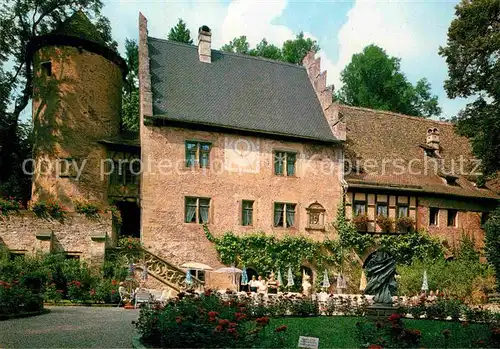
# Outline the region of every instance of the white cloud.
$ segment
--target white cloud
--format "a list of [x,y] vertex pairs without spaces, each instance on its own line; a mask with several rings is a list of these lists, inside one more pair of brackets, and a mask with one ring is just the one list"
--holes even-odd
[[328,67],[330,77],[338,89],[341,85],[340,80],[340,72],[351,60],[353,54],[361,52],[363,48],[370,44],[375,44],[385,49],[389,55],[403,58],[407,58],[418,55],[424,47],[425,42],[414,25],[415,21],[412,14],[412,4],[403,2],[363,0],[357,0],[352,8],[347,12],[347,21],[338,32],[338,58],[335,64]]

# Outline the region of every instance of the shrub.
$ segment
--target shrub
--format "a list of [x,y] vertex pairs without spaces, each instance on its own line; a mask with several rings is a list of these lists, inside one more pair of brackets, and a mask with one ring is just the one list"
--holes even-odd
[[367,229],[368,224],[369,220],[368,216],[365,214],[358,214],[360,215],[355,215],[352,219],[352,221],[356,228],[360,231],[366,231]]
[[390,253],[391,253],[398,263],[407,265],[412,263],[415,260],[432,262],[434,260],[439,260],[443,259],[443,248],[441,242],[437,237],[431,236],[425,231],[416,231],[414,230],[402,235],[387,235],[381,236],[380,241],[381,247],[386,249]]
[[94,220],[100,218],[100,213],[101,211],[98,205],[92,203],[76,202],[74,204],[75,207],[75,211],[80,214],[84,214],[88,219]]
[[13,197],[5,198],[1,198],[0,196],[0,216],[2,215],[6,215],[11,211],[17,211],[22,208],[22,204],[18,201],[16,201]]
[[52,199],[45,201],[40,201],[33,203],[31,209],[38,217],[43,218],[52,218],[60,220],[64,219],[66,214],[66,210],[62,206],[61,204],[57,202]]
[[396,221],[396,227],[399,232],[404,232],[411,231],[413,228],[415,224],[415,222],[413,218],[411,217],[398,217]]
[[376,218],[376,221],[382,232],[388,233],[392,231],[394,222],[391,218],[386,216],[380,215],[379,214]]
[[283,336],[287,327],[279,326],[274,329],[269,328],[269,316],[256,316],[251,310],[250,297],[238,297],[231,295],[229,300],[224,300],[207,290],[204,295],[199,297],[191,294],[180,293],[176,299],[172,300],[164,307],[156,305],[151,308],[142,308],[136,327],[145,343],[155,346],[180,348],[221,347],[258,347],[262,345],[276,347],[284,346]]
[[500,228],[500,206],[494,211],[492,212],[490,217],[486,223],[485,228],[485,251],[488,262],[494,269],[497,276],[496,280],[497,292],[500,292]]

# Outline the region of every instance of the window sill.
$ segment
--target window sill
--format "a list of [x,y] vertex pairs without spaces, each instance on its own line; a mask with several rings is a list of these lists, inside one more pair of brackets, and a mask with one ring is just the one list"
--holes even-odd
[[306,227],[305,230],[308,231],[318,231],[325,232],[326,230],[326,228],[324,227]]

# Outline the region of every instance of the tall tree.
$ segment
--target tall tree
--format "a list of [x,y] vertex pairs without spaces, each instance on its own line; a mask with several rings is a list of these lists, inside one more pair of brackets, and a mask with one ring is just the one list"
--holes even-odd
[[420,80],[414,87],[400,70],[400,58],[391,57],[380,47],[373,45],[369,45],[360,53],[353,55],[351,62],[347,65],[341,73],[341,79],[343,86],[336,96],[341,102],[350,105],[397,112],[405,114],[423,117],[428,117],[441,114],[441,109],[438,104],[437,96],[433,96],[430,91],[431,87],[429,82],[425,78]]
[[457,129],[459,133],[471,138],[473,151],[482,162],[483,173],[487,175],[493,174],[500,170],[500,25],[500,0],[464,0],[455,7],[455,18],[449,27],[447,45],[440,48],[439,52],[446,60],[448,67],[448,78],[445,82],[444,87],[449,98],[466,97],[476,97],[475,101],[469,104],[458,114]]
[[235,38],[227,44],[226,44],[221,47],[221,51],[228,52],[244,54],[249,54],[250,52],[250,46],[247,40],[247,36],[241,36],[236,38]]
[[170,40],[188,44],[192,44],[194,42],[193,41],[190,35],[190,31],[187,27],[185,22],[180,18],[179,17],[177,25],[170,29],[168,36],[169,41]]
[[226,44],[220,49],[225,52],[230,52],[262,57],[274,60],[282,61],[294,64],[300,64],[308,52],[312,50],[317,53],[320,48],[316,41],[309,38],[305,38],[303,33],[301,32],[292,40],[288,40],[283,43],[282,48],[276,46],[268,43],[267,39],[263,38],[259,44],[255,48],[251,49],[246,36],[242,36],[235,38],[227,44]]
[[88,17],[94,19],[94,23],[101,32],[102,39],[111,47],[116,49],[116,43],[112,41],[109,21],[101,15],[102,4],[101,0],[4,0],[0,6],[0,58],[0,118],[0,163],[2,167],[0,174],[0,183],[4,183],[15,174],[12,170],[17,158],[16,149],[19,144],[19,116],[29,102],[33,88],[32,83],[32,71],[29,58],[26,53],[27,44],[34,36],[46,34],[55,29],[78,9],[82,10]]
[[129,131],[135,132],[139,130],[139,99],[138,76],[138,46],[136,41],[127,39],[125,41],[125,59],[129,68],[129,72],[126,78],[126,83],[123,90],[122,101],[122,130]]
[[302,62],[307,53],[311,51],[318,52],[320,48],[316,41],[309,38],[305,38],[303,32],[300,32],[295,39],[285,41],[282,48],[283,60],[289,63],[296,64],[302,64]]

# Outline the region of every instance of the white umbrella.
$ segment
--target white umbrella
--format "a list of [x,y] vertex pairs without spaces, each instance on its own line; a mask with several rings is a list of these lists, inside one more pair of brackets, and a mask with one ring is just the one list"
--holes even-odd
[[244,272],[240,269],[233,267],[225,267],[217,269],[213,272],[218,273],[240,273]]
[[330,284],[327,271],[325,268],[324,275],[322,285],[322,287],[327,288],[331,287],[330,286]]
[[185,283],[188,285],[192,285],[193,281],[192,280],[192,276],[190,272],[190,271],[189,269],[186,273]]
[[429,287],[428,288],[428,283],[426,270],[424,270],[423,277],[423,281],[421,290],[424,291],[428,291]]
[[360,282],[359,290],[362,292],[363,292],[367,285],[367,280],[366,275],[364,271],[363,269],[360,280]]
[[287,287],[295,286],[294,285],[293,275],[292,272],[291,267],[289,267],[287,277]]
[[277,279],[279,286],[283,286],[283,282],[282,277],[280,270],[278,270],[278,277]]
[[179,266],[182,268],[194,270],[212,270],[214,269],[205,264],[194,262],[187,262]]

